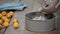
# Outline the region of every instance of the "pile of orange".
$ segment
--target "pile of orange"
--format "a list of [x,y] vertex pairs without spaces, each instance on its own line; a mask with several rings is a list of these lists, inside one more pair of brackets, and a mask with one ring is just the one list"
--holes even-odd
[[[0,31],[2,28],[2,23],[4,27],[7,28],[9,27],[9,22],[12,16],[14,16],[14,12],[12,11],[11,10],[8,14],[6,11],[2,11],[0,14]],[[16,19],[13,20],[13,25],[16,30],[19,26],[18,20]]]
[[9,27],[9,22],[10,20],[8,19],[12,19],[11,18],[14,14],[13,10],[12,12],[11,10],[8,14],[6,11],[2,11],[0,14],[0,31],[2,28],[2,23],[4,27],[7,28]]

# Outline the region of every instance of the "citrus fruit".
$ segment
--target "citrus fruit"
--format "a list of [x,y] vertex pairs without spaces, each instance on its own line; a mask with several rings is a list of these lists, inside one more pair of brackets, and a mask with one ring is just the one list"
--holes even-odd
[[3,22],[4,21],[0,19],[0,26]]
[[2,29],[2,25],[0,25],[0,31]]
[[11,11],[8,13],[12,16],[15,14],[13,13],[15,12]]
[[5,16],[6,14],[5,10],[4,12],[3,10],[2,15]]
[[5,16],[7,16],[7,18],[11,18],[11,15],[9,13]]
[[5,19],[4,22],[9,22],[9,19]]
[[4,22],[3,24],[5,28],[8,28],[9,27],[9,23],[8,22]]
[[15,19],[14,18],[13,23],[18,22],[18,21],[19,20]]
[[0,12],[0,17],[1,19],[2,15]]
[[8,17],[4,16],[0,19],[4,20],[7,19],[7,18]]
[[16,30],[19,26],[18,23],[14,23],[13,25]]

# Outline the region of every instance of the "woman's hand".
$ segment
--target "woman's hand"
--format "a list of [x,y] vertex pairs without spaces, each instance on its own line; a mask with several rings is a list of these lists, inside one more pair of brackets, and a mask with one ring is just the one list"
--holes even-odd
[[42,10],[41,13],[54,13],[59,5],[58,3],[60,3],[58,1],[60,0],[51,0],[54,1],[49,4],[46,4],[49,6],[45,6]]
[[55,8],[58,8],[60,5],[60,0],[59,1],[56,6]]

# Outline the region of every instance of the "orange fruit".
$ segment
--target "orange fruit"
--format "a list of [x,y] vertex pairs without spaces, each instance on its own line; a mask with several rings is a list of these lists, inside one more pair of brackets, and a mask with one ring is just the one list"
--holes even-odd
[[8,13],[12,16],[15,14],[13,13],[15,12],[11,11]]
[[5,19],[4,22],[9,22],[9,19]]
[[6,14],[5,10],[4,12],[3,10],[2,15],[5,16]]
[[8,28],[9,27],[9,23],[8,22],[4,22],[3,24],[5,28]]
[[19,20],[15,19],[14,18],[13,23],[18,22],[18,21]]
[[0,12],[0,17],[1,19],[2,15]]
[[11,18],[11,16],[8,12],[7,17],[7,18]]
[[18,23],[14,23],[13,25],[16,30],[19,26]]
[[2,25],[0,25],[0,31],[2,29]]
[[17,23],[19,22],[15,22],[13,24]]
[[4,21],[0,19],[0,26],[3,22]]
[[0,19],[4,20],[7,19],[7,18],[8,17],[4,16]]

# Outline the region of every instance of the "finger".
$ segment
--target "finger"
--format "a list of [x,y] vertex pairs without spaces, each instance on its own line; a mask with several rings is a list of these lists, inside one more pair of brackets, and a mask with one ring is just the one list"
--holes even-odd
[[60,1],[59,1],[55,8],[58,8],[60,5]]

